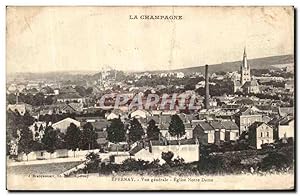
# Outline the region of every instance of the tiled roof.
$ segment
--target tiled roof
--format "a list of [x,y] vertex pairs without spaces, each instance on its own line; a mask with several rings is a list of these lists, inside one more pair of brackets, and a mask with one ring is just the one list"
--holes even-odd
[[[102,119],[104,120],[94,122],[90,122],[95,129],[100,130],[104,129],[105,128],[110,125],[111,122],[105,119]],[[83,126],[88,122],[84,122],[80,125]]]
[[249,130],[251,130],[255,129],[263,124],[267,124],[263,122],[256,122],[252,123],[249,127]]
[[63,93],[65,94],[61,94],[57,95],[57,99],[72,99],[83,98],[77,93]]
[[223,126],[224,126],[226,130],[238,130],[239,128],[235,122],[231,121],[223,121],[221,122]]
[[222,122],[216,121],[211,121],[210,124],[214,129],[222,129],[225,127],[220,123]]
[[237,114],[238,115],[252,115],[259,114],[253,110],[253,109],[249,107],[245,107],[241,109]]
[[278,108],[279,110],[279,114],[281,115],[285,115],[292,114],[293,116],[294,112],[294,107],[280,107]]
[[200,127],[205,131],[214,130],[214,128],[207,122],[201,121],[203,122],[199,122],[198,125]]
[[[196,140],[194,139],[185,139],[181,140],[169,140],[167,141],[167,145],[179,145],[179,144],[181,145],[196,144]],[[158,141],[160,140],[151,140],[152,146],[164,146],[165,144],[162,140]]]
[[294,121],[294,118],[290,118],[284,117],[286,118],[282,118],[279,122],[280,125],[288,125],[290,121],[291,122],[293,119]]
[[82,111],[83,109],[83,103],[69,103],[68,105],[74,109],[76,111]]

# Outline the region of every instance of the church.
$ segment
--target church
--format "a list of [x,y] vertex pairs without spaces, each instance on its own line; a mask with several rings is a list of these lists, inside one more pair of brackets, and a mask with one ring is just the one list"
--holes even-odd
[[257,81],[251,78],[250,70],[250,66],[248,64],[247,59],[246,48],[244,49],[243,60],[241,66],[241,71],[240,80],[234,80],[234,92],[242,92],[247,94],[252,93],[257,94],[255,93],[260,93],[260,90],[259,85]]

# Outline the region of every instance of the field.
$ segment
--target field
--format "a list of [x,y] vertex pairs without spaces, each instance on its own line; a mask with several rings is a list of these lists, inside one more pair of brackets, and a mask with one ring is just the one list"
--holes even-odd
[[58,175],[64,172],[65,171],[70,169],[80,164],[82,162],[80,161],[76,162],[71,162],[55,163],[47,164],[29,165],[9,166],[7,168],[7,172],[8,174],[21,175],[32,175],[49,174]]

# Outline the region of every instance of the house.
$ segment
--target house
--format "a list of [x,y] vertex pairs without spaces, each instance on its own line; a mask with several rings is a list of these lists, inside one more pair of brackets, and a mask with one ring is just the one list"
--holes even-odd
[[235,122],[227,120],[228,121],[222,121],[221,123],[225,129],[225,141],[236,141],[239,137],[239,128]]
[[287,80],[285,84],[285,89],[292,93],[294,92],[294,82],[295,84],[294,80]]
[[66,103],[68,102],[85,103],[85,98],[81,96],[77,93],[66,93],[62,94],[56,95],[57,102],[66,102]]
[[16,111],[21,115],[23,116],[27,110],[27,112],[30,112],[32,111],[32,106],[28,104],[23,103],[20,103],[16,104],[10,104],[7,106],[7,110],[12,110],[10,111],[16,112]]
[[248,107],[244,107],[238,112],[234,115],[235,117],[235,121],[239,127],[240,132],[240,136],[243,132],[247,131],[246,132],[248,131],[248,127],[255,122],[262,122],[262,114],[261,114],[256,111],[252,109],[254,108]]
[[279,121],[278,132],[278,137],[279,139],[286,138],[294,138],[294,127],[295,129],[294,122],[294,118],[284,118]]
[[214,120],[210,121],[198,121],[194,122],[193,137],[198,139],[200,143],[205,144],[221,144],[222,142],[229,141],[236,141],[239,137],[239,129],[237,125],[232,121],[228,120]]
[[80,127],[80,122],[74,119],[70,118],[66,118],[64,119],[53,124],[52,123],[52,127],[55,129],[59,129],[62,133],[65,133],[66,132],[68,127],[69,127],[72,122],[74,124],[78,127]]
[[120,116],[117,114],[113,112],[112,112],[106,116],[106,118],[107,120],[118,119]]
[[278,113],[281,117],[290,116],[294,116],[294,109],[295,111],[294,107],[279,107],[278,109]]
[[215,131],[214,134],[215,132],[214,138],[215,136],[215,142],[213,143],[219,144],[220,144],[220,143],[225,141],[225,132],[226,132],[225,128],[220,121],[212,121],[211,120],[210,125],[213,127]]
[[77,103],[71,102],[72,103],[68,103],[68,107],[69,106],[76,112],[83,112],[83,103],[81,102]]
[[13,93],[17,93],[21,92],[25,89],[25,85],[21,84],[16,85],[18,84],[10,84],[12,85],[8,86],[7,90],[8,94]]
[[200,122],[199,122],[193,130],[193,138],[198,139],[199,143],[204,144],[211,144],[215,143],[215,131],[214,127],[211,126],[208,122],[202,121]]
[[143,110],[137,110],[130,113],[130,115],[131,118],[145,118],[150,115],[149,114],[147,111]]
[[261,145],[263,144],[272,143],[274,142],[273,135],[273,128],[269,125],[263,122],[254,122],[249,128],[248,134],[249,136],[249,144],[257,149],[261,149]]
[[39,115],[43,115],[50,114],[48,115],[57,114],[72,113],[81,112],[83,107],[84,106],[80,103],[68,103],[70,104],[64,103],[58,103],[50,105],[46,105],[36,108],[35,110]]

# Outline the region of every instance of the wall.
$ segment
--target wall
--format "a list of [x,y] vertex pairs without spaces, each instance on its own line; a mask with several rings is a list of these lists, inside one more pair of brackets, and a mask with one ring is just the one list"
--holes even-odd
[[240,116],[240,121],[239,119],[240,127],[240,136],[244,131],[248,131],[248,127],[252,124],[257,121],[257,122],[261,122],[262,120],[262,115],[243,115],[245,116]]
[[[164,138],[165,137],[168,140],[178,140],[178,138],[175,136],[171,136],[167,129],[163,129],[161,130],[160,131],[160,132]],[[185,134],[181,137],[179,139],[189,139],[193,138],[193,129],[189,128],[186,128],[185,130]]]
[[273,143],[273,129],[267,125],[265,124],[263,124],[257,128],[256,133],[256,147],[257,149],[261,149],[261,145],[267,143]]
[[78,127],[80,126],[80,122],[73,119],[65,119],[63,120],[52,125],[52,126],[54,129],[58,129],[62,132],[65,133],[67,129],[70,125],[72,123],[73,123]]
[[285,138],[284,137],[286,134],[286,138],[290,138],[290,137],[294,138],[294,120],[293,120],[287,125],[279,125],[278,133],[279,137],[279,139]]
[[152,161],[155,159],[159,159],[162,164],[164,161],[161,157],[162,152],[166,152],[170,151],[174,153],[174,159],[178,156],[184,159],[186,161],[184,162],[189,162],[198,161],[199,159],[199,144],[190,144],[188,145],[172,145],[156,146],[152,146],[152,152],[149,152],[149,149],[143,149],[137,153],[135,154],[134,158],[137,159],[141,159],[147,161]]
[[[65,158],[69,157],[73,158],[74,156],[74,151],[65,149],[60,149],[51,154],[48,152],[44,150],[42,151],[34,151],[28,154],[28,161],[41,160],[45,160],[59,158]],[[99,149],[96,149],[92,150],[85,150],[75,151],[75,157],[85,157],[88,153],[93,152],[98,153],[99,151]],[[27,161],[27,157],[24,153],[20,153],[18,156],[18,160],[21,161]],[[102,156],[104,157],[103,154]]]

